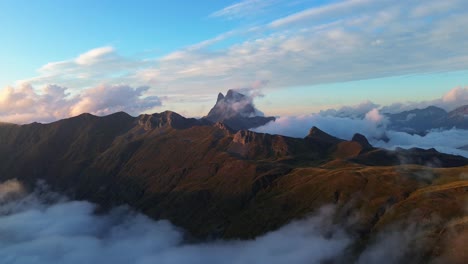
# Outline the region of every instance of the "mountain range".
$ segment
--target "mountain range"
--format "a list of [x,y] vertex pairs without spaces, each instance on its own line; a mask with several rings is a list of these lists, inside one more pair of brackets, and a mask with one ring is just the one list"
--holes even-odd
[[465,105],[448,112],[441,108],[434,106],[430,106],[423,109],[415,109],[392,114],[385,114],[390,122],[388,128],[392,130],[410,133],[413,134],[425,135],[429,130],[438,129],[449,129],[453,128],[464,129],[468,129],[468,105]]
[[[335,222],[344,226],[358,240],[349,250],[356,257],[369,243],[383,232],[396,224],[424,223],[423,232],[417,239],[426,246],[415,250],[414,262],[423,263],[442,254],[441,246],[449,243],[453,231],[466,232],[468,226],[465,215],[468,183],[466,176],[468,169],[468,158],[440,153],[433,149],[397,149],[393,151],[373,147],[363,135],[357,134],[349,141],[337,138],[313,126],[305,138],[294,138],[253,132],[239,128],[254,126],[274,119],[254,115],[256,110],[249,101],[232,91],[225,96],[219,95],[215,108],[203,119],[186,118],[172,111],[134,117],[122,112],[102,117],[86,114],[48,124],[33,123],[26,125],[5,124],[0,126],[0,180],[18,179],[31,189],[39,179],[46,181],[53,189],[74,199],[91,201],[100,205],[103,211],[124,203],[155,219],[166,219],[187,230],[194,241],[209,239],[250,239],[280,227],[295,219],[304,218],[324,205],[333,204],[337,209]],[[221,111],[228,105],[227,109],[240,102],[248,102],[239,106],[240,112]],[[430,110],[436,115],[441,111]]]

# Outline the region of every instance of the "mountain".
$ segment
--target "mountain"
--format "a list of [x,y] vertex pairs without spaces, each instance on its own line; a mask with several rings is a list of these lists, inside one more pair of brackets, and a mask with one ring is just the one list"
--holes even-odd
[[464,150],[468,150],[468,145],[464,145],[466,146],[459,147],[459,149]]
[[459,107],[452,111],[448,113],[448,122],[451,126],[456,127],[462,129],[468,129],[468,105],[464,105],[464,106]]
[[430,106],[423,109],[415,109],[393,114],[386,114],[386,115],[390,122],[388,128],[392,130],[410,133],[413,134],[425,135],[429,130],[436,129],[449,129],[455,127],[461,129],[468,129],[468,105],[464,105],[450,112],[447,112],[443,109],[435,106]]
[[392,130],[406,132],[412,134],[425,134],[426,131],[443,126],[447,117],[447,112],[443,109],[434,106],[430,106],[423,109],[416,109],[394,114],[389,114],[388,117],[390,123],[388,128]]
[[[468,159],[458,156],[443,154],[433,150],[412,149],[391,151],[372,147],[364,136],[356,134],[350,142],[334,137],[315,127],[311,129],[309,135],[302,139],[253,132],[246,130],[237,131],[223,124],[188,118],[166,110],[162,113],[133,117],[123,113],[100,117],[86,114],[48,124],[10,125],[0,126],[0,181],[16,178],[32,189],[38,179],[43,179],[52,189],[66,194],[73,199],[92,201],[100,205],[102,211],[124,203],[155,219],[166,219],[187,230],[193,240],[210,239],[252,238],[278,228],[295,219],[306,217],[324,205],[333,204],[337,208],[336,223],[344,226],[359,242],[349,249],[357,254],[365,248],[367,243],[395,224],[424,223],[425,232],[418,239],[432,243],[447,241],[453,226],[463,229],[463,225],[453,221],[465,217],[468,181],[462,175],[468,171]],[[437,246],[424,247],[424,256],[438,256]],[[428,215],[436,217],[437,221],[427,221]]]
[[228,91],[225,97],[222,93],[219,93],[216,104],[209,112],[205,119],[206,119],[212,122],[222,122],[224,123],[233,129],[238,130],[256,128],[275,120],[275,117],[264,117],[262,113],[257,110],[253,105],[252,98],[233,90],[228,90]]

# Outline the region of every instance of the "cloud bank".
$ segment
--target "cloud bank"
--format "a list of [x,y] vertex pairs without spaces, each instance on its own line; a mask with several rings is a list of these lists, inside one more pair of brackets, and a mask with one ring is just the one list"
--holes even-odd
[[[433,148],[441,152],[468,157],[468,150],[458,149],[468,144],[468,130],[457,129],[453,128],[449,130],[433,130],[428,132],[425,136],[416,135],[411,135],[407,133],[388,130],[387,127],[388,121],[381,115],[377,109],[373,109],[366,114],[363,118],[341,117],[317,114],[298,116],[280,117],[275,122],[271,122],[262,127],[254,129],[254,131],[265,133],[276,134],[301,138],[306,136],[311,127],[315,126],[332,135],[350,141],[355,133],[359,133],[364,135],[368,138],[370,143],[376,147],[391,149],[398,147],[407,148],[417,147],[426,149]],[[388,138],[389,142],[383,141],[384,137]],[[338,110],[337,113],[342,113]]]
[[408,102],[386,106],[381,106],[370,101],[351,106],[344,106],[338,109],[330,109],[321,111],[316,114],[280,117],[275,122],[271,122],[262,127],[254,129],[254,131],[265,133],[276,134],[301,138],[306,136],[310,128],[315,126],[334,136],[350,141],[355,133],[359,133],[365,135],[373,146],[390,149],[419,147],[425,149],[434,148],[441,152],[468,157],[468,151],[466,147],[468,144],[468,130],[458,129],[454,128],[446,130],[430,130],[426,135],[422,136],[415,134],[413,135],[403,132],[394,131],[387,128],[390,123],[383,113],[396,113],[417,108],[423,108],[434,105],[449,111],[466,104],[468,101],[468,87],[455,87],[449,91],[440,98],[430,101],[416,102]]
[[180,263],[315,263],[334,258],[346,248],[351,241],[340,229],[331,225],[330,220],[334,211],[333,207],[325,207],[316,215],[304,220],[293,222],[276,231],[274,231],[250,241],[217,241],[198,244],[185,243],[183,232],[166,221],[154,221],[125,207],[116,208],[105,214],[95,214],[96,205],[82,201],[68,201],[62,197],[49,191],[43,185],[30,194],[26,194],[20,184],[13,179],[0,185],[0,198],[8,192],[10,199],[0,199],[0,259],[7,264],[27,264],[58,263],[66,264],[91,263],[136,263],[140,264],[149,263],[173,264]]
[[[60,119],[78,115],[85,112],[97,115],[105,115],[114,113],[120,111],[125,111],[131,114],[136,115],[161,105],[161,101],[159,97],[155,96],[144,96],[150,87],[139,87],[135,88],[125,85],[102,85],[84,90],[75,95],[71,95],[67,88],[56,85],[45,85],[38,91],[28,84],[22,84],[16,87],[8,87],[0,92],[0,121],[5,122],[17,123],[42,122],[51,122]],[[84,57],[83,64],[89,58]]]

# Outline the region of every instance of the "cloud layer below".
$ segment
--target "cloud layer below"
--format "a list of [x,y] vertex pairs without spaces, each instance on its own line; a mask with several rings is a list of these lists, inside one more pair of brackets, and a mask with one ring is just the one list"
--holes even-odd
[[219,241],[197,244],[184,243],[183,232],[166,221],[154,221],[125,207],[116,208],[108,213],[98,215],[94,213],[96,206],[88,202],[76,201],[69,201],[58,195],[50,192],[43,185],[31,194],[26,194],[20,183],[13,179],[0,185],[0,257],[2,263],[15,264],[31,264],[60,263],[64,264],[95,263],[134,263],[138,264],[151,263],[171,264],[184,263],[316,263],[339,255],[351,241],[340,229],[330,225],[330,219],[334,211],[332,207],[325,207],[316,215],[304,220],[293,222],[280,229],[250,241]]
[[[301,138],[306,136],[310,128],[315,126],[332,135],[343,139],[350,140],[356,132],[364,135],[369,139],[370,143],[376,147],[391,149],[398,147],[407,148],[417,147],[427,149],[434,148],[441,152],[468,157],[468,151],[465,149],[459,149],[468,145],[468,130],[465,130],[453,128],[448,130],[433,130],[428,132],[424,137],[416,134],[412,135],[407,133],[394,131],[387,129],[388,121],[380,112],[377,108],[372,108],[378,105],[368,102],[352,107],[346,107],[336,110],[329,110],[316,114],[280,117],[275,122],[271,122],[262,127],[253,130],[259,132],[282,135]],[[383,140],[386,136],[389,140],[387,143]]]

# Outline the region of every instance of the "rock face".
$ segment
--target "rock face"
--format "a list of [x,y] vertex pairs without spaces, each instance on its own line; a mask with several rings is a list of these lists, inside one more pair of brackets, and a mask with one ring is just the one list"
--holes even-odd
[[[312,128],[308,136],[303,139],[245,131],[235,131],[221,123],[209,124],[199,120],[185,118],[173,112],[133,117],[122,112],[102,118],[87,114],[49,124],[40,124],[0,126],[0,181],[16,178],[30,187],[39,179],[45,180],[54,190],[67,194],[72,198],[90,200],[101,205],[103,209],[122,204],[127,204],[155,219],[167,219],[189,231],[195,238],[251,238],[278,228],[294,219],[305,217],[327,204],[335,204],[338,209],[338,219],[349,219],[350,215],[360,216],[349,231],[366,241],[378,231],[411,213],[413,222],[423,221],[427,215],[437,215],[443,224],[464,216],[466,205],[466,193],[460,175],[468,170],[468,158],[443,154],[433,150],[418,149],[389,151],[376,148],[363,152],[368,146],[364,137],[356,135],[352,142],[338,139],[317,128]],[[441,224],[427,229],[441,234],[446,227]]]
[[146,114],[140,115],[138,118],[138,124],[146,130],[151,130],[157,128],[169,127],[177,129],[186,129],[193,126],[198,125],[209,125],[210,123],[205,120],[200,120],[192,118],[186,118],[174,112],[170,111],[166,111],[159,114],[154,114],[150,115]]
[[357,133],[355,133],[351,141],[359,143],[361,145],[362,149],[366,151],[369,150],[373,149],[373,146],[372,146],[364,135]]
[[249,129],[265,125],[267,123],[276,119],[273,117],[265,117],[253,106],[252,98],[230,89],[225,96],[221,93],[218,94],[217,101],[215,105],[204,118],[212,122],[222,122],[236,130]]

